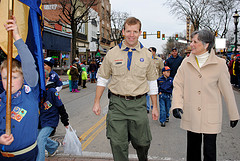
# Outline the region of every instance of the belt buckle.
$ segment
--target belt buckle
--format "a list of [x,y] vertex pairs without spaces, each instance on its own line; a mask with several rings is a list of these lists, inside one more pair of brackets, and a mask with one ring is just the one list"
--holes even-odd
[[8,152],[3,152],[1,151],[2,156],[5,157],[14,157],[15,155]]
[[127,97],[129,96],[124,96],[126,101],[131,100]]

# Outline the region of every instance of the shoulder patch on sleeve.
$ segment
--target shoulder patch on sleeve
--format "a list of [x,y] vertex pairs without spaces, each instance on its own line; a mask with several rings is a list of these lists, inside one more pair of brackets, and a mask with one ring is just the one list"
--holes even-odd
[[55,96],[59,96],[59,94],[56,90],[55,95]]
[[25,86],[25,93],[30,93],[31,91],[31,87],[27,85],[23,85]]

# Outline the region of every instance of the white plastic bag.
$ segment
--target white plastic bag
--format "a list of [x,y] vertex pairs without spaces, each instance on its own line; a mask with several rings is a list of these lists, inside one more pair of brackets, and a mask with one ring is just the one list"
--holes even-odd
[[64,149],[64,153],[68,154],[77,155],[82,155],[82,152],[81,143],[79,139],[76,134],[76,132],[69,124],[68,129],[66,127],[66,132],[63,142]]

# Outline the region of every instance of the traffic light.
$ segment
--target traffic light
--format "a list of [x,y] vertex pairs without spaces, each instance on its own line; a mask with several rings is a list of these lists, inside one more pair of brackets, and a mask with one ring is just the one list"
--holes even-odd
[[157,31],[157,38],[160,38],[160,31]]
[[146,39],[146,35],[147,37],[145,30],[143,33],[143,39]]
[[216,29],[215,33],[215,37],[219,36],[218,35],[218,31]]
[[162,40],[165,40],[165,34],[162,34]]
[[176,40],[178,40],[178,34],[176,34],[175,37]]

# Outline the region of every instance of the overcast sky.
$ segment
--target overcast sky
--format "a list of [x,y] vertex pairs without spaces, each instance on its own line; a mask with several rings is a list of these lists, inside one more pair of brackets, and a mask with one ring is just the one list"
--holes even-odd
[[[170,14],[170,9],[166,6],[163,5],[165,1],[166,0],[110,0],[111,5],[111,9],[117,11],[126,12],[130,14],[130,16],[133,16],[139,18],[142,23],[142,31],[147,31],[147,33],[151,33],[155,34],[158,32],[156,31],[161,31],[161,37],[163,33],[167,36],[171,36],[176,33],[183,32],[186,30],[186,23],[182,21],[177,19],[176,16]],[[148,47],[153,46],[157,48],[157,53],[161,54],[162,48],[162,44],[166,44],[166,40],[158,39],[157,40],[156,35],[152,35],[153,36],[147,36],[147,39],[142,39],[142,37],[139,39],[145,47]]]

